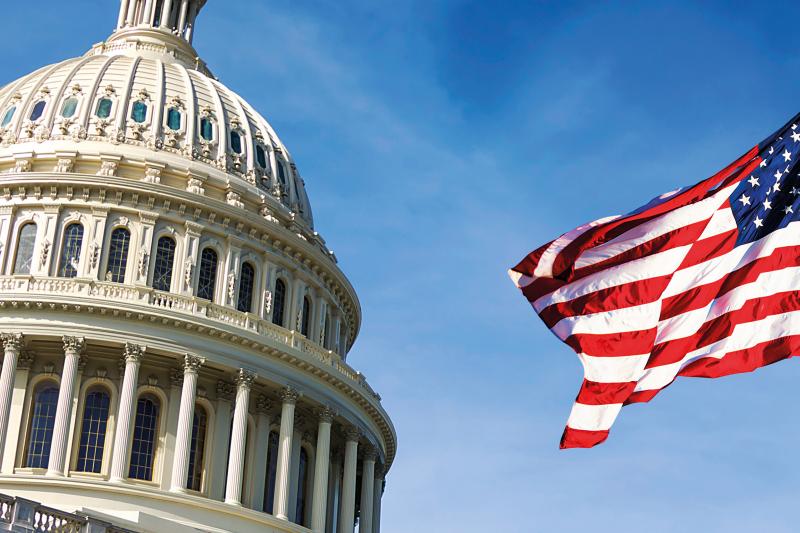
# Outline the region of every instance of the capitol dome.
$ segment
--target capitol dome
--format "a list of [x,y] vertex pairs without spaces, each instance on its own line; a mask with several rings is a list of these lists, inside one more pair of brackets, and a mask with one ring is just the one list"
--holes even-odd
[[345,361],[360,329],[361,311],[356,293],[315,227],[305,184],[290,154],[267,121],[244,100],[216,79],[191,45],[204,0],[122,0],[115,32],[81,57],[44,67],[0,88],[0,329],[4,353],[0,381],[0,529],[48,531],[193,531],[354,533],[378,533],[384,480],[396,453],[396,433],[376,391]]

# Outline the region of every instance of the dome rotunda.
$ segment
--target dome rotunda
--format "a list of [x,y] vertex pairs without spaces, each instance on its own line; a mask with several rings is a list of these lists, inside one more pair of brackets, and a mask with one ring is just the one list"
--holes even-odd
[[354,533],[378,533],[384,480],[396,453],[396,433],[378,395],[346,359],[360,328],[361,310],[355,291],[315,227],[305,184],[290,154],[267,121],[250,104],[215,79],[192,45],[196,22],[206,0],[121,0],[116,31],[82,56],[39,69],[0,88],[0,339],[4,356],[0,373],[0,523],[48,531],[196,531]]

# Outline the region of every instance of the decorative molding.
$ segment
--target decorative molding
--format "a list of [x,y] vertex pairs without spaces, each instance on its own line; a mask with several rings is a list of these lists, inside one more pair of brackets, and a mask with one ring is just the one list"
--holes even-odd
[[301,395],[299,391],[291,387],[285,387],[280,393],[279,397],[282,403],[287,404],[295,404]]
[[336,411],[329,406],[326,406],[316,411],[316,415],[320,423],[326,423],[331,424],[336,415]]
[[243,369],[239,369],[235,377],[235,382],[238,388],[244,388],[249,389],[257,377],[256,373]]
[[2,341],[3,346],[6,353],[12,352],[18,355],[22,352],[24,336],[20,333],[3,333],[0,337]]
[[256,409],[257,413],[264,414],[268,414],[272,411],[273,407],[273,403],[269,398],[262,394],[258,398],[256,402]]
[[358,442],[362,435],[361,429],[355,426],[349,426],[345,428],[344,433],[346,440],[352,442]]
[[218,380],[216,390],[217,399],[230,402],[233,398],[235,390],[234,384],[223,380]]
[[146,346],[125,342],[124,348],[123,359],[125,363],[132,363],[139,364],[146,351]]
[[74,354],[75,355],[81,355],[85,348],[85,340],[83,337],[67,336],[63,336],[62,339],[65,354],[68,355]]
[[201,367],[205,364],[206,360],[205,358],[195,355],[187,353],[184,357],[183,367],[185,373],[197,373]]

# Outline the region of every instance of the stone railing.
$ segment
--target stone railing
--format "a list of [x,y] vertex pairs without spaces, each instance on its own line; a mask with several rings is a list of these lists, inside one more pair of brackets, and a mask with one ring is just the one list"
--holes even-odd
[[36,502],[21,498],[16,498],[5,495],[0,495],[0,531],[24,532],[83,533],[134,533],[133,530],[126,529],[85,515],[74,514],[47,507]]
[[364,376],[345,363],[338,354],[309,340],[298,332],[288,330],[260,317],[189,296],[159,291],[146,286],[137,287],[115,283],[76,278],[39,278],[24,276],[0,276],[0,301],[33,300],[41,303],[41,297],[68,297],[71,303],[79,303],[77,299],[89,299],[92,305],[114,302],[133,304],[190,316],[208,319],[232,327],[245,330],[282,344],[308,355],[359,386],[370,396],[380,401],[380,397],[368,384]]

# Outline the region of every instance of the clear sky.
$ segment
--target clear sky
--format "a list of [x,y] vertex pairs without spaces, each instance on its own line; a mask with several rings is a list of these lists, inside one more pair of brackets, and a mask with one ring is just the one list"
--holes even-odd
[[[583,374],[576,356],[549,333],[507,278],[506,270],[533,248],[587,220],[630,211],[655,195],[701,179],[720,169],[788,120],[800,107],[800,6],[795,2],[580,2],[444,0],[210,0],[198,25],[196,46],[221,81],[241,94],[267,117],[292,152],[307,183],[317,225],[360,295],[364,314],[363,329],[349,360],[382,395],[399,433],[399,452],[384,495],[383,533],[673,532],[797,531],[800,366],[792,359],[752,374],[710,381],[682,379],[650,404],[624,408],[607,443],[592,450],[558,451],[558,441]],[[111,31],[116,21],[116,0],[43,0],[35,2],[4,2],[3,83],[42,65],[80,54]]]

